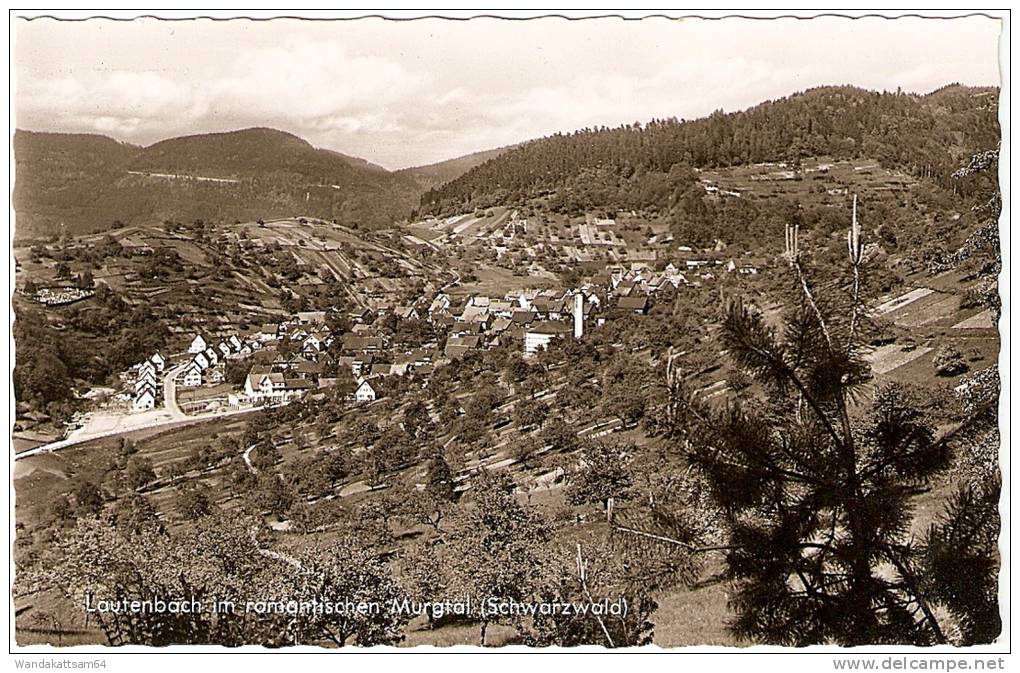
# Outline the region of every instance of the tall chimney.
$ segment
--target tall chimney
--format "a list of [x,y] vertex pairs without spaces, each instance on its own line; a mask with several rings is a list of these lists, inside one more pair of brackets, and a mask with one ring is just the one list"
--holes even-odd
[[575,339],[579,339],[583,336],[584,328],[584,294],[578,291],[574,296],[573,311],[573,335]]

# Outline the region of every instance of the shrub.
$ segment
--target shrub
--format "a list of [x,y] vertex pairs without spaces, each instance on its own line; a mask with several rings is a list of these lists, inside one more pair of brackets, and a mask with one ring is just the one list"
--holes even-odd
[[950,344],[946,344],[937,350],[932,362],[935,372],[937,376],[955,376],[966,372],[969,368],[961,352],[954,346]]

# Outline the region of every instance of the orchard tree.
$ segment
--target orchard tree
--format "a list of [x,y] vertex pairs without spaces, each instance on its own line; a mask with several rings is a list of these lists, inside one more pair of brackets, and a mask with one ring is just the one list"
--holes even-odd
[[150,460],[146,458],[135,456],[129,460],[125,470],[125,483],[129,489],[134,490],[140,489],[155,480],[156,476]]
[[588,503],[598,503],[608,508],[610,501],[628,498],[633,481],[629,467],[629,460],[633,453],[633,447],[626,447],[596,440],[586,442],[582,449],[578,466],[569,474],[565,495],[569,503],[576,505]]
[[101,512],[104,506],[104,497],[101,489],[95,483],[85,480],[80,480],[75,486],[73,492],[75,503],[75,511],[78,516],[90,516],[95,515]]
[[[585,540],[577,545],[560,547],[553,552],[549,568],[537,593],[538,599],[551,603],[565,602],[590,605],[587,611],[574,610],[567,613],[537,614],[531,622],[517,624],[525,644],[533,647],[597,645],[608,648],[632,647],[652,644],[655,624],[650,620],[658,606],[650,594],[649,587],[634,570],[641,564],[627,549],[620,550],[608,540]],[[604,601],[618,604],[621,600],[626,601],[627,610],[618,610],[616,614],[601,614],[591,608]]]
[[[449,597],[449,570],[445,567],[439,549],[434,544],[420,543],[404,549],[400,556],[399,567],[403,587],[409,598],[414,601],[432,604],[441,602]],[[424,610],[431,630],[436,627],[439,618],[435,611],[430,607]]]
[[184,485],[178,490],[175,503],[176,512],[183,520],[194,520],[211,514],[214,509],[214,505],[209,495],[207,487],[200,483],[191,482]]
[[[514,494],[515,484],[505,473],[495,474],[482,470],[473,477],[471,493],[474,501],[468,508],[448,548],[449,558],[454,560],[452,590],[455,595],[470,596],[474,605],[481,606],[486,599],[526,601],[533,597],[538,587],[538,579],[547,563],[546,545],[552,536],[549,524],[534,508],[520,504]],[[489,613],[479,614],[479,644],[485,647],[487,630],[494,617]]]
[[158,513],[148,499],[138,493],[129,493],[128,495],[118,500],[114,508],[114,522],[117,527],[129,534],[138,534],[146,531],[163,532],[163,526],[159,519]]
[[350,645],[369,647],[377,645],[397,645],[404,639],[403,630],[409,618],[408,614],[392,608],[406,596],[387,565],[353,537],[346,537],[326,547],[309,549],[297,559],[299,570],[287,576],[285,596],[297,601],[316,600],[335,603],[374,604],[381,606],[379,610],[340,610],[302,615],[288,623],[289,635],[294,644],[309,643],[325,640],[339,647]]

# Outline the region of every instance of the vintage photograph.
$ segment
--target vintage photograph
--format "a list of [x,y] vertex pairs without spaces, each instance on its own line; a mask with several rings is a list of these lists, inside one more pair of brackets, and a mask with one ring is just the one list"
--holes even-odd
[[350,18],[53,17],[41,12],[11,17],[12,315],[12,648],[256,646],[267,648],[700,648],[905,646],[967,648],[1007,641],[1008,586],[1001,587],[1000,348],[1000,174],[1003,19],[1000,15],[811,17]]

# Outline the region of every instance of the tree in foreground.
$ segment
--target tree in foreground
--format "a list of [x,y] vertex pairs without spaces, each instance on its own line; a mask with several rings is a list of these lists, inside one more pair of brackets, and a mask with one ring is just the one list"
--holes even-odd
[[[485,600],[526,602],[533,596],[547,561],[546,547],[551,535],[550,525],[532,508],[522,504],[516,499],[514,482],[504,473],[495,474],[482,470],[472,478],[471,494],[474,500],[450,543],[450,559],[456,559],[451,586],[452,595],[470,597],[475,606],[481,607]],[[479,616],[479,644],[485,647],[488,625],[502,618],[482,612]]]
[[[949,446],[899,385],[880,386],[868,402],[862,389],[870,371],[863,359],[866,328],[863,248],[856,219],[849,235],[850,281],[833,287],[813,287],[801,263],[795,231],[788,232],[787,248],[794,291],[780,325],[766,320],[764,314],[745,302],[733,302],[725,312],[719,338],[730,359],[764,389],[762,396],[733,401],[723,408],[711,405],[689,389],[676,368],[670,371],[670,428],[688,461],[705,481],[721,511],[728,544],[701,548],[663,534],[656,542],[683,554],[723,551],[737,589],[730,602],[736,614],[730,628],[740,637],[753,641],[789,645],[836,643],[847,646],[882,643],[925,645],[953,642],[960,644],[988,638],[996,631],[982,609],[963,608],[968,601],[950,601],[958,567],[989,558],[974,540],[998,535],[994,520],[973,515],[980,510],[980,498],[959,498],[950,520],[975,523],[967,534],[951,534],[945,522],[934,527],[925,550],[912,541],[913,497],[949,465]],[[982,621],[954,638],[948,627],[962,619],[946,617],[955,610],[967,612],[964,620]]]
[[[529,622],[516,625],[525,644],[538,647],[555,646],[564,647],[596,645],[608,648],[631,647],[651,644],[655,630],[650,616],[658,607],[650,592],[652,588],[641,580],[642,560],[606,540],[587,540],[572,546],[564,546],[554,551],[542,584],[535,595],[538,600],[550,605],[565,602],[586,607],[565,613],[557,612],[539,613]],[[622,606],[624,600],[627,609],[607,610],[599,607],[610,603]]]
[[[90,615],[112,646],[131,644],[157,647],[178,644],[206,644],[231,647],[251,644],[275,647],[290,645],[392,645],[400,642],[407,616],[389,608],[404,595],[384,562],[370,551],[360,547],[357,539],[343,536],[330,546],[308,550],[297,559],[270,548],[260,535],[259,518],[224,515],[202,517],[190,528],[168,532],[149,530],[138,535],[112,526],[97,518],[82,518],[75,527],[61,534],[36,576],[22,580],[59,588],[74,606],[98,605],[98,601],[196,600],[202,609],[191,611],[153,610],[95,612]],[[313,601],[333,603],[335,610],[312,611]],[[357,609],[358,604],[380,603],[381,610]],[[287,611],[289,604],[301,608],[299,615]]]

